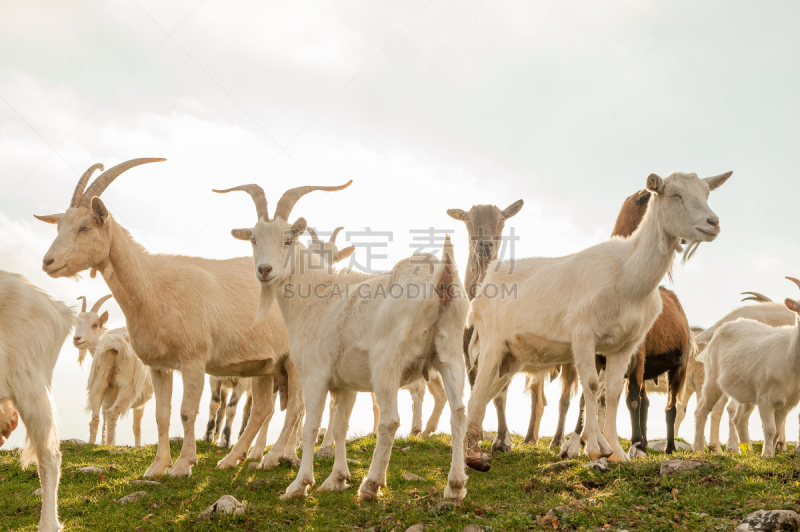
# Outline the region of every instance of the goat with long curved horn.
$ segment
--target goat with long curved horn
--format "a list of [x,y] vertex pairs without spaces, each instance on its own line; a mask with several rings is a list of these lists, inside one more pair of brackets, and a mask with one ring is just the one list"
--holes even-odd
[[335,244],[335,242],[339,232],[345,228],[342,227],[337,227],[333,232],[329,240],[329,242]]
[[79,296],[77,299],[82,301],[81,313],[85,313],[86,311],[87,305],[87,301],[85,296]]
[[243,191],[248,193],[254,201],[256,208],[259,220],[268,221],[268,205],[263,188],[256,184],[246,184],[223,190],[212,189],[213,192],[220,193],[226,193],[236,191]]
[[93,306],[91,310],[93,312],[98,313],[99,310],[102,304],[113,296],[112,294],[107,294],[109,295],[104,296],[97,301]]
[[92,198],[96,196],[100,196],[105,189],[122,173],[138,165],[154,162],[161,162],[167,160],[163,158],[138,158],[121,163],[105,171],[96,178],[82,196],[79,205],[86,207],[90,206]]
[[769,303],[773,302],[771,299],[764,295],[757,292],[743,292],[742,295],[746,295],[750,296],[742,299],[742,301],[752,300],[761,303]]
[[309,228],[308,226],[307,231],[310,235],[312,239],[312,243],[320,246],[324,246],[324,244],[318,237],[318,236],[314,230],[310,226]]
[[310,192],[319,190],[324,191],[337,191],[342,190],[348,187],[352,184],[352,179],[345,184],[338,186],[303,186],[294,188],[286,191],[278,202],[275,213],[275,218],[281,218],[287,221],[296,202],[302,197]]
[[800,288],[800,280],[799,280],[796,278],[787,276],[786,279],[787,279],[793,282]]
[[105,166],[101,163],[97,163],[89,167],[83,174],[79,180],[74,191],[69,207],[71,208],[76,207],[79,205],[84,193],[85,189],[92,174],[97,170],[103,171]]

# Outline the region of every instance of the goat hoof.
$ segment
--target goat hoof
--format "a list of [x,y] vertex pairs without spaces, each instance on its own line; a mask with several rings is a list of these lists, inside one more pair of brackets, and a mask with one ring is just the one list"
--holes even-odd
[[511,446],[506,443],[507,442],[501,441],[495,441],[492,446],[492,453],[509,453],[511,450]]
[[230,454],[218,461],[216,468],[220,470],[236,468],[239,464],[239,460]]
[[448,484],[445,490],[444,495],[444,499],[456,500],[460,501],[466,497],[467,491],[463,486],[457,489]]
[[432,433],[430,432],[432,431],[423,431],[420,435],[421,438],[426,438],[430,437]]
[[638,443],[631,445],[629,450],[628,455],[631,459],[634,459],[647,457],[647,453],[646,448],[642,449]]
[[374,500],[374,496],[371,494],[366,492],[360,491],[359,494],[359,501],[364,502],[370,502]]
[[417,428],[416,429],[412,429],[410,432],[410,436],[418,436],[422,433],[421,429]]
[[776,452],[784,452],[788,451],[788,446],[786,442],[778,442],[776,445]]
[[172,461],[162,463],[154,462],[146,471],[143,476],[145,478],[153,478],[160,477],[166,474],[167,470],[169,470],[172,465]]
[[487,455],[481,452],[470,452],[465,462],[468,467],[477,471],[482,472],[486,472],[490,470],[491,466],[488,459]]

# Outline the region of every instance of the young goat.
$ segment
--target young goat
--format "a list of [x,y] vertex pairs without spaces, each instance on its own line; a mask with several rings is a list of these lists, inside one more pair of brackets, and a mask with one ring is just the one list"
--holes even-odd
[[[726,395],[739,404],[734,423],[747,423],[744,406],[758,405],[763,426],[764,438],[762,457],[774,457],[777,435],[776,428],[782,426],[788,414],[800,401],[800,321],[800,301],[786,298],[785,305],[795,316],[795,323],[790,326],[775,327],[750,319],[740,319],[724,324],[716,330],[701,359],[705,365],[706,377],[702,393],[695,416],[696,422],[695,438],[693,448],[697,453],[705,450],[705,425],[709,412]],[[791,277],[787,278],[800,287],[800,280]]]
[[[662,310],[635,354],[626,374],[628,382],[626,403],[631,417],[632,432],[629,456],[633,458],[647,456],[647,422],[649,403],[645,382],[659,377],[662,373],[666,374],[668,400],[666,411],[667,439],[665,452],[669,454],[675,451],[674,437],[678,395],[684,384],[686,363],[691,357],[695,349],[689,324],[684,311],[675,293],[662,286],[658,288],[662,303]],[[647,190],[642,190],[628,197],[622,206],[611,237],[630,237],[641,223],[647,210],[651,192]],[[576,430],[561,452],[561,457],[576,457],[580,451],[584,404],[583,400]],[[605,365],[605,358],[599,357],[601,367]]]
[[133,410],[133,431],[136,447],[141,447],[141,423],[146,403],[153,397],[153,387],[150,373],[144,364],[136,355],[130,343],[127,328],[111,330],[102,336],[96,346],[87,386],[88,395],[87,408],[92,414],[90,425],[90,443],[95,443],[99,424],[99,416],[102,408],[104,418],[103,445],[115,445],[116,425],[120,416]]
[[0,376],[0,401],[6,426],[10,426],[14,408],[25,425],[27,444],[20,457],[23,467],[36,460],[42,491],[42,507],[38,530],[44,532],[61,530],[57,513],[57,491],[60,475],[61,457],[55,409],[51,392],[53,372],[60,350],[74,322],[74,315],[63,303],[53,300],[19,275],[0,270]]
[[[765,296],[756,292],[743,292],[751,296],[742,300],[754,300],[759,304],[742,306],[730,312],[708,329],[698,333],[695,339],[701,352],[697,357],[695,364],[700,366],[692,377],[693,387],[697,392],[699,405],[706,373],[705,368],[700,359],[704,357],[707,346],[721,326],[743,318],[757,321],[772,327],[794,325],[796,315],[784,305],[775,303]],[[729,437],[726,450],[738,454],[740,450],[739,443],[750,444],[748,421],[755,405],[740,405],[735,400],[728,403],[729,425]],[[715,452],[722,452],[719,433],[722,415],[728,399],[722,398],[714,405],[711,414],[708,448]],[[685,415],[686,406],[691,396],[691,390],[686,387],[683,396],[679,402],[680,406],[675,428]],[[785,420],[780,429],[776,449],[781,452],[787,450],[785,424]]]
[[314,190],[340,191],[349,184],[337,187],[301,187],[287,191],[278,203],[273,220],[269,219],[264,191],[256,185],[246,185],[223,191],[244,190],[250,194],[256,205],[258,221],[252,229],[234,229],[234,237],[252,242],[256,277],[262,285],[261,314],[267,312],[276,300],[286,323],[290,345],[290,355],[300,375],[307,408],[303,436],[303,457],[298,475],[285,492],[284,498],[305,496],[309,485],[313,485],[314,447],[327,395],[330,391],[338,402],[333,426],[336,451],[333,471],[319,489],[336,491],[346,489],[350,475],[347,465],[345,440],[348,422],[357,391],[375,391],[381,412],[376,445],[370,469],[359,490],[360,500],[373,500],[386,484],[387,468],[398,423],[397,396],[400,387],[423,376],[431,366],[441,374],[451,408],[452,456],[445,497],[461,499],[466,495],[464,463],[465,410],[462,401],[465,369],[460,351],[467,306],[452,258],[453,252],[448,237],[441,260],[429,254],[419,254],[398,263],[389,274],[367,275],[334,270],[317,254],[308,252],[298,239],[308,227],[304,218],[288,223],[292,208],[303,195]]
[[[517,214],[524,204],[523,200],[519,200],[502,210],[493,205],[475,205],[468,211],[457,209],[448,209],[447,214],[454,219],[464,222],[467,228],[469,237],[469,262],[465,278],[468,297],[472,299],[486,274],[490,262],[497,260],[502,241],[502,234],[506,220]],[[545,377],[549,374],[551,379],[559,372],[559,368],[555,367],[545,372],[533,370],[527,374],[525,387],[531,395],[531,415],[528,429],[524,443],[534,445],[538,442],[540,421],[547,403],[544,394]],[[559,449],[563,441],[565,420],[571,397],[577,387],[577,377],[571,365],[566,365],[561,369],[562,391],[559,412],[558,427],[550,448]],[[498,420],[497,434],[492,445],[493,452],[507,452],[511,450],[512,441],[505,414],[508,388],[507,385],[493,400]],[[473,385],[477,369],[476,365],[470,365],[467,348],[475,327],[467,326],[464,335],[464,353],[469,372],[470,385]]]
[[[95,164],[80,177],[66,213],[36,217],[58,226],[58,235],[43,258],[43,270],[52,277],[72,277],[86,269],[99,270],[125,315],[131,343],[136,353],[150,368],[155,396],[158,445],[155,459],[145,473],[148,478],[167,473],[173,477],[187,477],[197,462],[195,428],[206,373],[221,376],[253,377],[254,400],[251,421],[240,439],[227,456],[218,463],[217,468],[232,468],[246,458],[249,446],[267,416],[274,408],[273,381],[288,382],[288,410],[283,429],[276,443],[262,461],[263,467],[276,467],[282,457],[297,463],[296,451],[287,444],[303,412],[302,394],[297,383],[297,374],[288,358],[288,344],[285,327],[278,308],[271,312],[254,327],[253,322],[259,303],[259,285],[253,278],[250,259],[245,257],[225,260],[215,260],[177,255],[151,254],[133,240],[129,232],[117,223],[99,196],[123,172],[139,165],[164,160],[147,158],[127,161],[105,171],[86,188],[93,172],[104,167]],[[170,453],[169,430],[173,375],[176,370],[181,372],[184,387],[180,411],[184,434],[180,457],[173,465]],[[164,199],[155,194],[152,201]]]
[[99,314],[100,308],[104,302],[113,296],[109,294],[99,299],[93,306],[91,310],[87,312],[87,301],[85,296],[81,296],[76,299],[82,300],[82,306],[76,321],[75,332],[73,336],[73,345],[79,349],[79,354],[78,361],[81,367],[88,351],[94,357],[96,346],[100,339],[107,331],[105,325],[109,317],[108,311]]
[[[472,303],[472,319],[476,329],[470,345],[470,357],[480,356],[481,361],[469,404],[468,445],[468,466],[485,471],[490,467],[478,444],[486,403],[506,386],[512,376],[524,366],[546,367],[574,362],[582,385],[586,412],[583,434],[587,454],[593,459],[605,456],[618,463],[631,460],[619,444],[616,426],[617,408],[630,360],[663,308],[658,284],[671,267],[682,238],[690,242],[684,256],[689,259],[700,243],[713,241],[720,232],[719,219],[706,204],[709,192],[721,186],[730,176],[731,172],[702,180],[694,174],[674,173],[664,179],[652,173],[647,179],[647,188],[652,194],[646,214],[638,229],[628,238],[616,237],[572,255],[558,258],[533,258],[491,265],[479,295]],[[596,352],[606,356],[607,415],[603,435],[599,431],[595,400],[600,384],[595,366]]]
[[[428,375],[427,387],[434,398],[434,408],[423,430],[422,425],[422,410],[427,382],[423,380],[416,380],[401,388],[408,390],[412,399],[412,420],[411,435],[419,435],[425,439],[436,431],[447,400],[443,384],[439,373],[431,369]],[[312,239],[309,250],[325,256],[330,266],[349,257],[355,250],[355,246],[349,246],[340,250],[335,242],[338,234],[344,227],[336,228],[327,242],[320,240],[312,227],[306,228]],[[331,399],[329,409],[329,425],[319,449],[318,454],[333,456],[333,431],[331,427],[337,406],[337,402]],[[380,415],[377,397],[372,392],[374,423],[373,432],[377,433]]]

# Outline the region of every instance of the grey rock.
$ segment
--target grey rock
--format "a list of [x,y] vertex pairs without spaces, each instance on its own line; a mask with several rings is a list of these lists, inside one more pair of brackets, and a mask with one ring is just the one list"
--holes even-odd
[[173,442],[182,442],[183,440],[183,438],[181,437],[173,437],[168,439],[170,440],[168,441]]
[[559,506],[553,508],[546,513],[545,519],[552,521],[553,519],[557,519],[559,514],[571,514],[574,510],[568,506]]
[[328,458],[333,458],[335,455],[335,450],[333,446],[326,446],[322,447],[315,452],[315,457]]
[[563,470],[568,468],[575,463],[572,461],[568,460],[566,461],[562,461],[558,462],[542,467],[542,472],[555,472]]
[[733,532],[783,532],[796,531],[800,530],[800,514],[789,510],[759,510],[745,517],[737,526]]
[[[654,450],[664,452],[666,449],[667,439],[661,439],[648,442],[648,448]],[[677,451],[687,451],[691,452],[692,448],[689,444],[675,440],[675,446]]]
[[84,441],[79,439],[73,438],[72,439],[62,440],[66,443],[68,443],[76,445],[85,445],[88,443]]
[[87,467],[82,467],[77,469],[76,472],[84,474],[98,474],[103,472],[104,471],[100,468],[95,466],[85,466]]
[[347,463],[352,464],[360,464],[360,462],[356,460],[349,458],[346,459]]
[[248,469],[254,470],[256,469],[260,469],[260,462],[256,461],[252,462],[251,461],[248,465]]
[[123,505],[128,503],[135,502],[147,496],[147,493],[143,491],[137,491],[125,496],[121,498],[116,502]]
[[42,495],[42,489],[41,487],[37,489],[32,493],[32,496],[36,496],[41,497]]
[[403,479],[407,481],[419,481],[424,480],[424,478],[418,475],[411,473],[404,473],[402,476]]
[[451,502],[444,501],[437,503],[436,507],[437,513],[441,513],[446,510],[449,510],[454,508],[454,504]]
[[210,519],[215,514],[230,514],[239,515],[245,512],[246,506],[230,495],[224,495],[205,510],[199,514],[198,519]]
[[692,460],[665,460],[661,462],[660,473],[661,476],[669,476],[674,474],[693,470],[705,465],[701,462]]
[[407,528],[405,532],[420,532],[424,530],[425,526],[426,525],[420,524],[416,524]]
[[160,482],[151,480],[130,480],[132,481],[127,481],[128,484],[135,485],[160,485]]
[[484,532],[484,528],[478,525],[474,524],[470,524],[465,527],[462,532]]
[[581,466],[586,469],[594,470],[602,472],[607,472],[610,468],[610,464],[606,456],[599,459],[588,463]]

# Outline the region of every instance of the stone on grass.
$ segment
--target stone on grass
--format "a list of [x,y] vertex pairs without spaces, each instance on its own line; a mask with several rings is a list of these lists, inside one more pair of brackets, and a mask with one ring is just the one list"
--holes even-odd
[[[658,451],[664,452],[666,449],[667,439],[661,439],[648,442],[648,448],[653,450]],[[675,440],[675,446],[677,451],[692,451],[692,447],[687,443]]]
[[168,441],[173,442],[182,442],[183,440],[183,438],[181,437],[173,437],[168,439],[170,440]]
[[129,484],[134,485],[160,485],[160,482],[151,480],[131,480],[126,482]]
[[796,531],[800,530],[800,514],[789,510],[759,510],[750,514],[743,519],[734,530],[734,532],[783,532]]
[[568,506],[559,506],[555,507],[548,511],[544,518],[550,521],[558,518],[558,514],[571,514],[574,510]]
[[205,510],[199,514],[198,519],[210,519],[215,514],[230,514],[239,515],[245,512],[245,505],[241,503],[236,499],[230,495],[224,495]]
[[98,474],[103,472],[104,471],[100,468],[95,466],[85,466],[87,467],[83,467],[77,468],[76,472],[84,474]]
[[465,527],[462,532],[484,532],[484,528],[478,525],[474,524],[470,524]]
[[143,491],[137,491],[125,496],[121,498],[116,502],[123,505],[128,503],[135,502],[147,496],[147,493]]
[[424,480],[424,478],[418,475],[411,473],[404,473],[402,476],[403,479],[407,481],[419,481]]
[[454,508],[454,503],[446,501],[442,501],[442,502],[437,503],[436,508],[437,512],[440,513],[444,512],[445,510],[449,510]]
[[567,461],[562,461],[550,464],[541,468],[545,472],[557,472],[568,468],[575,463],[569,460],[565,460]]
[[317,450],[314,454],[315,457],[329,458],[333,458],[335,455],[335,450],[333,446],[325,446]]
[[691,460],[665,460],[661,462],[660,471],[660,476],[669,476],[678,473],[694,470],[704,465],[704,463],[702,462]]
[[37,496],[41,497],[42,495],[42,489],[41,487],[37,489],[32,493],[32,496]]
[[416,524],[407,528],[405,532],[421,532],[425,529],[425,525],[421,524]]
[[73,439],[62,440],[66,443],[77,445],[84,445],[88,443],[84,441],[76,438],[71,438]]
[[597,471],[602,472],[607,472],[610,468],[610,463],[606,457],[602,457],[598,459],[583,465],[583,468]]

